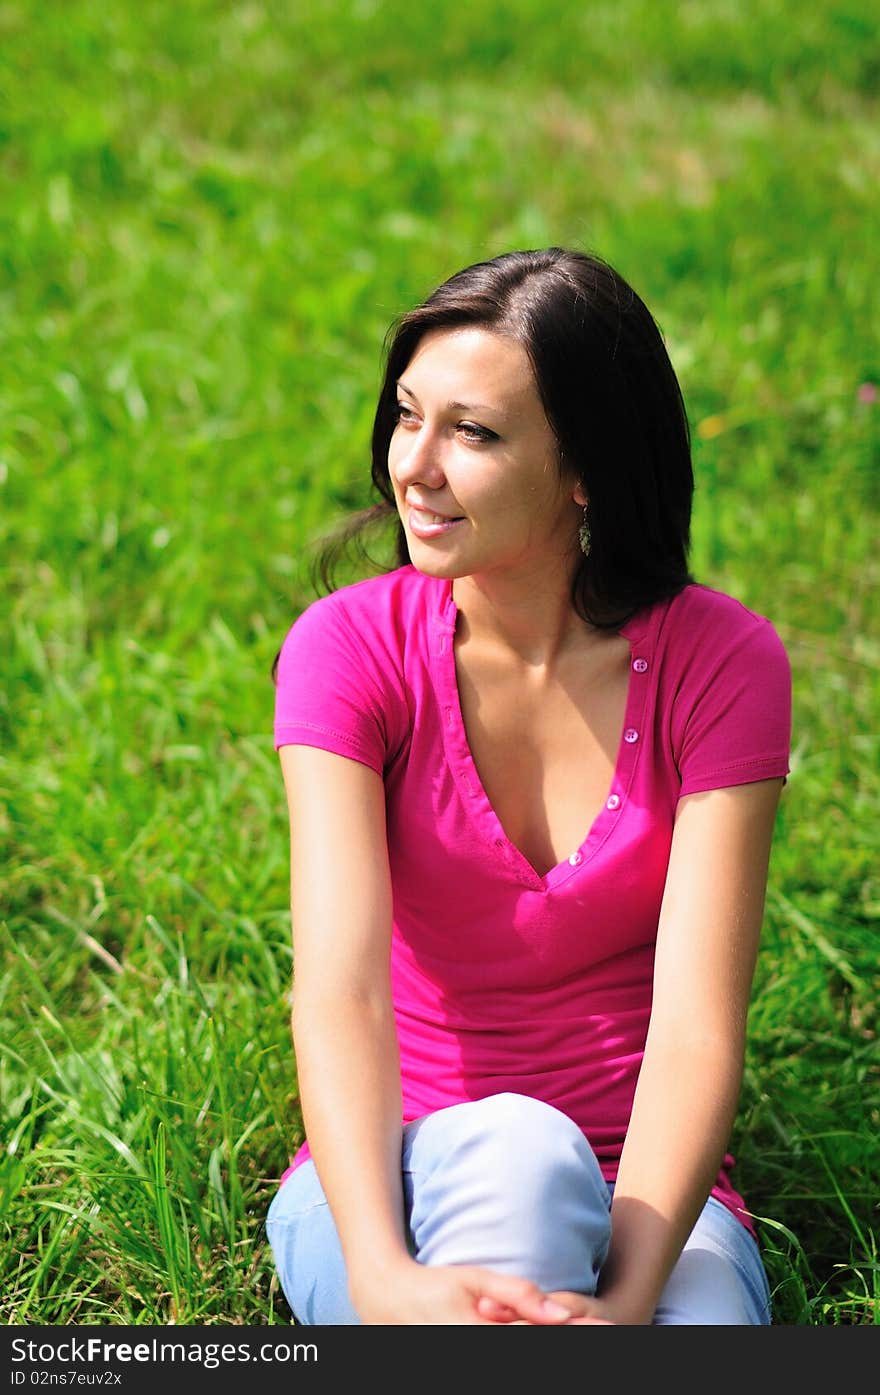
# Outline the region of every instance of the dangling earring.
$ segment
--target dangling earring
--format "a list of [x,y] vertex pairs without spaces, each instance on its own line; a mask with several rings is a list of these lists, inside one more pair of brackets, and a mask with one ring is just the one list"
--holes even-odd
[[591,547],[591,533],[588,520],[588,505],[584,505],[583,520],[579,529],[579,538],[581,551],[585,557],[590,555]]

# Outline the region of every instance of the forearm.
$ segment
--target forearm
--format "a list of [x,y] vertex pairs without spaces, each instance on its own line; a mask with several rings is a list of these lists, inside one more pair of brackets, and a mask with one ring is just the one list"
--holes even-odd
[[663,1288],[706,1201],[726,1149],[738,1101],[742,1072],[741,1055],[727,1043],[709,1040],[647,1046],[613,1194],[611,1247],[599,1279],[598,1293],[616,1299],[635,1322],[650,1322]]
[[399,1049],[391,1006],[350,996],[336,996],[331,1001],[325,998],[294,1008],[292,1025],[304,1126],[315,1166],[337,1228],[351,1286],[373,1281],[383,1271],[407,1261],[401,1167],[402,1113]]

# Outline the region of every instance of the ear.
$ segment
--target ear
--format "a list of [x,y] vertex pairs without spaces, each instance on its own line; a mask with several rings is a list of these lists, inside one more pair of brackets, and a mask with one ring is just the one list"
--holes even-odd
[[581,486],[578,482],[573,492],[573,500],[582,507],[585,507],[588,503],[588,499]]

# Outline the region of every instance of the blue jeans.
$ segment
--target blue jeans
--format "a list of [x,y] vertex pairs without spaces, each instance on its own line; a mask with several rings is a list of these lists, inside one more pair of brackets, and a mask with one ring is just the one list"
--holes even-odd
[[[610,1242],[610,1203],[614,1185],[604,1181],[595,1155],[580,1128],[558,1109],[527,1096],[508,1092],[438,1110],[403,1126],[402,1177],[409,1251],[422,1264],[468,1264],[532,1280],[543,1289],[593,1293]],[[726,1207],[710,1196],[664,1288],[654,1318],[654,1325],[768,1325],[771,1319],[768,1282],[756,1241]],[[266,1228],[281,1286],[297,1325],[355,1325],[361,1322],[349,1298],[345,1264],[335,1225],[311,1158],[297,1167],[278,1189],[267,1212]]]

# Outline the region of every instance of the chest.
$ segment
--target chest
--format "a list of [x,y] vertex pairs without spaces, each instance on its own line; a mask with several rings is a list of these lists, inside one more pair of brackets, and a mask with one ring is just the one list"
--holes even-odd
[[542,878],[582,843],[604,806],[613,780],[626,716],[630,677],[630,644],[624,636],[615,636],[602,642],[602,654],[568,666],[557,680],[531,680],[522,671],[510,672],[463,650],[455,650],[455,664],[461,713],[469,751],[484,791],[506,835]]

